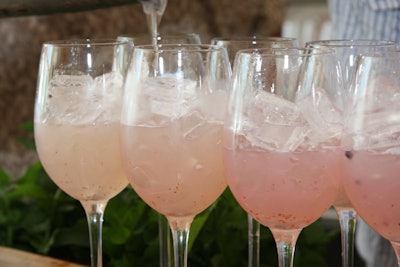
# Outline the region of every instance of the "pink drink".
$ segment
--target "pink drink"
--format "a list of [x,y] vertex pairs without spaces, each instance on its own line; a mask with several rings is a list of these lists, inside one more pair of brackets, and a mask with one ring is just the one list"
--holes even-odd
[[51,178],[61,189],[74,198],[82,201],[101,201],[108,200],[119,193],[127,186],[128,182],[122,168],[122,162],[120,153],[119,134],[119,123],[99,125],[52,125],[35,123],[35,138],[40,159],[46,171]]
[[134,189],[152,208],[167,216],[184,217],[193,217],[211,205],[222,193],[226,187],[226,182],[223,169],[221,140],[222,136],[222,124],[203,123],[197,130],[201,131],[195,136],[182,136],[181,130],[186,122],[182,119],[172,120],[169,125],[157,127],[143,126],[132,126],[122,125],[122,138],[124,145],[124,162],[128,178]]
[[333,205],[334,205],[336,209],[346,210],[351,209],[353,209],[353,206],[350,201],[344,189],[345,188],[341,188],[338,196]]
[[337,178],[341,176],[339,161],[340,151],[327,150],[296,152],[283,152],[269,151],[258,148],[258,150],[235,150],[225,149],[225,157],[227,169],[228,184],[232,192],[239,203],[249,214],[262,224],[272,229],[300,229],[311,224],[319,218],[332,204],[339,192],[340,184]]
[[384,154],[386,155],[370,153],[365,151],[354,151],[350,158],[343,157],[346,174],[344,181],[345,188],[348,195],[358,213],[365,221],[368,225],[384,237],[392,241],[400,241],[400,214],[399,210],[400,204],[400,155]]

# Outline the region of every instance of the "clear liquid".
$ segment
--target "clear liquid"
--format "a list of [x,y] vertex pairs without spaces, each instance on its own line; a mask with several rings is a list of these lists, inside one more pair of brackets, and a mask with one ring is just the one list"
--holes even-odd
[[[152,45],[154,45],[156,50],[157,49],[157,45],[158,29],[159,23],[161,20],[163,13],[156,10],[158,9],[153,5],[151,10],[149,13],[149,10],[145,11],[146,18],[151,37],[152,37]],[[159,65],[159,61],[157,56],[156,55],[154,62],[154,66],[158,66]],[[158,67],[154,68],[157,72],[158,68]]]
[[158,15],[157,12],[153,11],[152,13],[148,14],[146,14],[146,17],[148,25],[149,30],[152,37],[152,43],[153,45],[157,45],[157,41],[158,31],[159,21],[161,21],[161,16],[163,15]]
[[148,25],[148,28],[152,37],[152,44],[155,45],[157,44],[158,28],[160,22],[164,13],[167,4],[167,0],[142,0],[143,8],[144,12],[146,16],[146,20]]

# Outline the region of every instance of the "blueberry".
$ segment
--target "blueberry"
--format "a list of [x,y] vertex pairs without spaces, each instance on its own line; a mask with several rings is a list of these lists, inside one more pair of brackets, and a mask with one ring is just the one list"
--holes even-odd
[[346,150],[345,155],[348,159],[352,159],[353,155],[353,152],[351,151],[347,151]]

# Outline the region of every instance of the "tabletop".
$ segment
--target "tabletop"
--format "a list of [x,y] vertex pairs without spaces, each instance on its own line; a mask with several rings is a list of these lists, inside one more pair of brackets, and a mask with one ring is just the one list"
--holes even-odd
[[88,267],[85,266],[56,259],[45,256],[40,255],[27,252],[6,247],[0,247],[0,267]]

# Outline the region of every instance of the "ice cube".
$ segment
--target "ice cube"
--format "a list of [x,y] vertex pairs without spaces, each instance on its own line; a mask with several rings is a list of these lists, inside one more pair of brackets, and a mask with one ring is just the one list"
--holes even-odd
[[151,100],[150,103],[150,112],[157,115],[161,115],[172,119],[181,117],[181,115],[187,113],[187,108],[183,103],[177,102],[170,102],[155,100]]
[[181,118],[181,127],[183,134],[184,138],[188,140],[193,140],[205,134],[212,134],[212,131],[218,130],[215,128],[215,124],[209,123],[207,123],[207,119],[202,113],[197,110],[196,110],[192,112],[187,116]]
[[[389,124],[384,121],[375,124],[374,127],[368,127],[364,128],[362,132],[360,132],[353,136],[354,144],[354,149],[366,149],[373,150],[380,153],[389,149],[395,148],[400,146],[400,116],[397,117],[397,122],[393,124],[389,123]],[[370,123],[367,116],[366,120],[366,124]]]
[[111,98],[110,101],[114,101],[117,99],[119,100],[122,92],[123,80],[123,76],[118,72],[110,72],[112,73],[107,73],[99,76],[94,79],[96,89],[95,94],[100,94],[104,98]]
[[348,126],[351,132],[355,134],[353,137],[355,149],[369,149],[381,152],[394,147],[400,146],[400,108],[399,103],[400,99],[398,75],[394,75],[391,79],[386,76],[369,77],[368,86],[362,90],[358,90],[361,94],[354,94],[355,99],[351,102],[355,104],[352,111],[348,116],[354,116],[349,120],[355,122]]
[[264,91],[260,91],[255,97],[255,101],[249,105],[249,117],[256,121],[260,123],[268,123],[276,125],[295,125],[302,124],[300,112],[294,103],[283,98],[268,92]]
[[227,100],[228,102],[228,95],[227,91],[223,90],[213,90],[215,91],[208,92],[202,96],[201,103],[201,109],[207,119],[207,121],[212,122],[223,123],[225,115]]
[[296,150],[304,141],[304,139],[307,134],[308,129],[300,126],[294,127],[286,125],[264,124],[260,125],[246,126],[251,130],[247,132],[246,137],[252,146],[259,147],[268,150],[287,152]]
[[93,104],[96,109],[100,109],[102,111],[97,118],[96,122],[120,121],[122,103],[123,87],[123,77],[120,73],[116,72],[112,72],[96,77],[95,80],[95,88],[93,94]]
[[183,118],[182,117],[181,128],[184,138],[192,140],[196,138],[200,135],[204,133],[207,129],[205,126],[206,124],[206,119],[203,114],[199,111],[197,110],[193,110],[192,112]]
[[364,90],[365,94],[362,94],[359,103],[365,113],[371,113],[378,112],[382,110],[388,110],[388,107],[397,107],[400,100],[399,87],[396,83],[397,82],[384,77],[378,77],[377,79],[371,80],[366,89]]
[[49,91],[49,96],[48,107],[51,120],[59,123],[79,125],[90,124],[107,121],[118,121],[120,116],[120,111],[122,99],[122,93],[123,77],[117,73],[109,73],[93,79],[90,75],[56,75],[51,82],[52,87]]
[[142,86],[143,90],[143,93],[149,96],[153,99],[168,101],[175,101],[179,100],[181,92],[175,88],[178,88],[177,84],[177,80],[170,76],[160,77],[147,78]]
[[74,112],[78,109],[79,99],[82,95],[87,93],[87,88],[91,87],[93,83],[93,78],[89,75],[66,75],[56,74],[50,82],[50,87],[48,92],[47,111],[47,115],[46,121],[49,122],[50,121],[58,123],[63,123],[72,116]]
[[149,78],[142,86],[142,92],[147,97],[150,104],[150,112],[157,115],[161,115],[170,118],[178,118],[183,116],[200,104],[197,98],[197,85],[196,81],[180,78],[174,76],[166,75],[168,76]]
[[383,154],[398,155],[400,155],[400,148],[398,147],[392,147],[394,148],[390,148],[384,151]]
[[335,106],[323,88],[315,88],[311,94],[309,94],[303,98],[297,100],[296,103],[302,115],[307,122],[311,130],[309,138],[311,142],[317,144],[322,142],[331,141],[335,142],[341,138],[343,128],[341,111]]
[[81,88],[85,88],[91,85],[93,81],[93,79],[90,75],[86,74],[76,75],[68,75],[56,74],[52,79],[50,83],[53,89],[54,88],[61,88],[68,89],[70,90],[59,90],[51,92],[56,95],[63,94],[70,94],[76,92],[73,90],[71,90],[71,88],[78,90]]
[[303,142],[308,130],[305,126],[305,121],[302,119],[301,114],[297,107],[294,103],[274,94],[262,91],[255,96],[255,101],[251,103],[247,109],[243,123],[244,135],[251,144],[253,146],[260,147],[268,150],[287,151],[293,151]]

